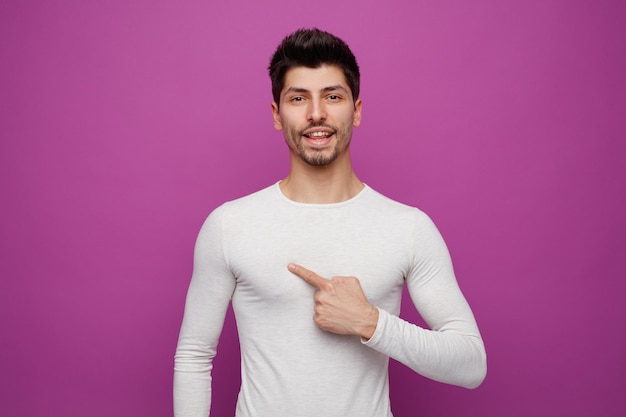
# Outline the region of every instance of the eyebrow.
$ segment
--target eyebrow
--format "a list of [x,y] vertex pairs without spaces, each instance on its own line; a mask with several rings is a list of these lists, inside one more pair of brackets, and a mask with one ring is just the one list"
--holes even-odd
[[[343,91],[347,91],[345,87],[339,84],[335,85],[333,85],[325,87],[320,91],[325,92],[330,92],[339,90]],[[309,90],[304,88],[294,87],[290,87],[284,92],[287,93],[308,93],[311,91]]]

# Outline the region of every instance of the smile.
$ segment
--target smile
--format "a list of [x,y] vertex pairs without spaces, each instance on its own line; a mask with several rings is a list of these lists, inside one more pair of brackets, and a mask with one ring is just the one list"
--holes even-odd
[[312,139],[321,139],[326,138],[332,136],[333,132],[319,131],[317,132],[313,132],[306,134],[304,134],[304,136]]

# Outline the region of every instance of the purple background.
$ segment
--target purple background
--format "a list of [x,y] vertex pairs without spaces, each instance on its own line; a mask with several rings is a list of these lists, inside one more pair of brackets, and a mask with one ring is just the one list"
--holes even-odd
[[[190,273],[194,240],[203,220],[215,206],[273,183],[288,173],[287,154],[281,134],[272,128],[270,84],[266,72],[269,57],[282,37],[300,26],[317,26],[340,35],[351,45],[362,67],[363,122],[352,140],[356,172],[374,189],[430,213],[448,242],[462,289],[473,307],[487,346],[489,370],[485,383],[473,392],[429,381],[393,362],[391,368],[393,409],[396,416],[616,416],[624,414],[626,255],[625,189],[626,129],[626,3],[622,1],[277,1],[3,1],[0,5],[0,182],[1,190],[0,331],[0,416],[170,416],[173,357]],[[239,376],[237,343],[231,315],[216,360],[214,416],[232,416]],[[403,315],[419,321],[406,301]]]

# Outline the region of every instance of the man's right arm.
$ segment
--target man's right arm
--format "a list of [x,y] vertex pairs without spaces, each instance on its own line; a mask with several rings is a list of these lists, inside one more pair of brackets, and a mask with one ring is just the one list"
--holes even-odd
[[175,356],[174,379],[174,413],[176,417],[208,417],[211,403],[211,377],[212,363],[228,306],[235,286],[235,281],[226,263],[223,253],[223,246],[220,210],[218,209],[208,217],[199,234],[195,245],[193,274],[187,295],[184,315]]

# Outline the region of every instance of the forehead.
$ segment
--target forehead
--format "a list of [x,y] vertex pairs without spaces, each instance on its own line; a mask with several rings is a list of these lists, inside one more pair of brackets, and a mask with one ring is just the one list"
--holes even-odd
[[340,67],[333,65],[323,65],[316,68],[303,67],[302,66],[289,69],[285,75],[283,90],[281,93],[283,93],[289,89],[303,89],[313,92],[320,91],[330,86],[341,86],[350,92],[344,73]]

